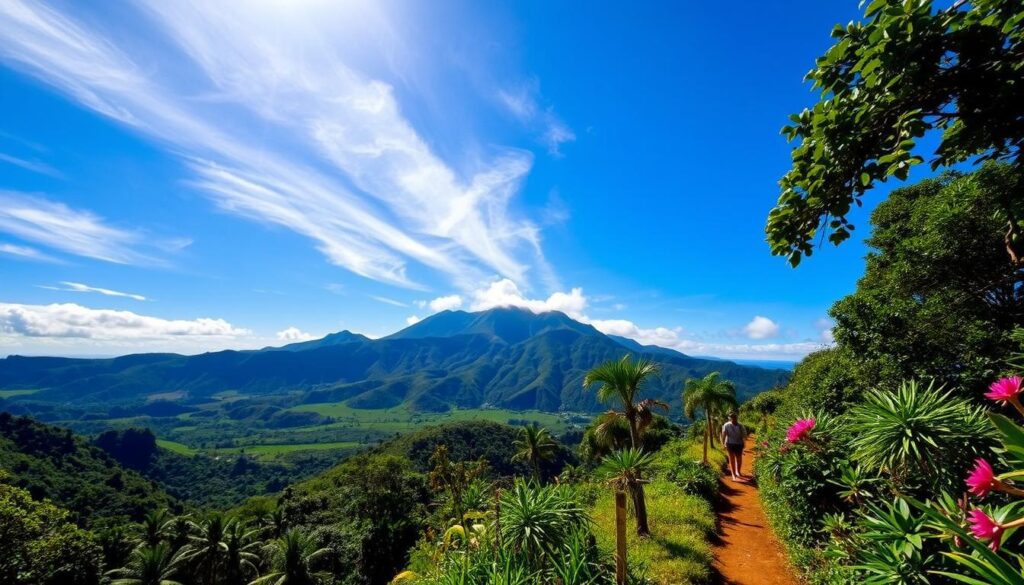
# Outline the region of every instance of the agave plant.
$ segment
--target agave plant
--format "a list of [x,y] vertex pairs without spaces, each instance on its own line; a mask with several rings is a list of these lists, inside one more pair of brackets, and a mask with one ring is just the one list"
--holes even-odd
[[181,571],[185,562],[185,557],[181,551],[174,553],[167,543],[159,543],[154,546],[142,546],[133,551],[126,566],[107,572],[108,576],[112,577],[111,585],[182,585],[175,578]]
[[558,554],[575,532],[589,524],[589,518],[577,500],[576,494],[566,486],[532,486],[522,481],[517,481],[512,488],[503,492],[500,504],[502,512],[500,530],[503,547],[523,555],[531,567],[539,569],[545,555]]
[[920,478],[928,478],[931,489],[959,488],[962,472],[972,460],[986,450],[987,423],[983,410],[930,384],[922,390],[915,381],[903,383],[897,392],[872,391],[867,393],[863,402],[852,410],[849,423],[853,453],[852,458],[868,470],[881,472],[889,477],[897,487],[916,487],[910,484]]

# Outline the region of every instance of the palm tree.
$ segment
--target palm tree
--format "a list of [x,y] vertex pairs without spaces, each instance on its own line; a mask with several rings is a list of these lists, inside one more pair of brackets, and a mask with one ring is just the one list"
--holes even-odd
[[277,507],[262,517],[261,521],[265,530],[269,531],[269,536],[273,538],[280,538],[285,532],[287,525],[287,520],[283,508]]
[[192,532],[189,545],[185,547],[188,551],[188,561],[195,562],[198,573],[205,584],[212,585],[216,582],[218,573],[228,550],[228,546],[225,541],[227,524],[223,516],[217,513],[209,515],[204,521],[198,523],[192,523]]
[[256,538],[260,529],[251,529],[243,523],[237,520],[230,520],[225,529],[225,543],[227,547],[224,560],[226,585],[244,585],[248,582],[247,577],[257,575],[260,558],[256,550],[263,544]]
[[248,585],[315,585],[317,581],[317,573],[311,568],[331,551],[327,548],[316,548],[314,541],[306,534],[296,529],[287,531],[282,537],[268,545],[271,555],[271,572],[252,581]]
[[531,465],[535,482],[540,483],[540,463],[551,459],[558,450],[558,445],[547,429],[534,424],[522,427],[519,438],[514,442],[514,446],[517,451],[513,457],[513,461],[526,461]]
[[610,422],[617,418],[625,418],[629,427],[631,443],[634,448],[640,448],[642,434],[653,420],[653,408],[657,407],[667,410],[669,406],[663,402],[649,399],[637,401],[637,394],[647,377],[658,371],[658,366],[654,362],[642,358],[635,361],[627,354],[619,361],[609,361],[590,370],[584,377],[583,385],[586,389],[596,384],[601,384],[597,392],[598,399],[602,402],[607,402],[610,398],[617,397],[621,402],[624,409],[620,412],[612,410],[602,415],[602,422]]
[[716,411],[731,407],[735,409],[738,405],[735,388],[732,382],[721,379],[719,372],[711,372],[701,379],[687,379],[683,394],[684,414],[693,421],[698,411],[703,411],[706,419],[703,453],[703,463],[708,465],[708,449],[712,434],[712,419]]
[[172,533],[173,519],[168,513],[166,509],[161,508],[147,512],[138,528],[138,543],[143,546],[153,547],[165,540],[169,540]]
[[634,502],[644,502],[642,510],[634,504],[637,520],[637,536],[644,536],[649,535],[643,491],[643,477],[653,464],[653,457],[639,449],[630,448],[615,451],[606,456],[597,470],[598,475],[606,478],[616,491],[621,491],[633,495]]
[[154,546],[141,546],[132,552],[126,566],[108,572],[107,576],[114,577],[110,585],[181,585],[181,583],[172,579],[180,569],[185,560],[184,555],[181,551],[172,554],[171,547],[166,543],[160,543]]

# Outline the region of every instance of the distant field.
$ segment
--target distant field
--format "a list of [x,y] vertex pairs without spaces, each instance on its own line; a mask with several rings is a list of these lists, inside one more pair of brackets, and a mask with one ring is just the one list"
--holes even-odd
[[179,454],[186,455],[192,455],[196,453],[196,450],[182,443],[163,439],[157,439],[157,444],[162,447]]
[[359,448],[363,445],[358,442],[345,441],[345,442],[312,443],[290,444],[277,444],[249,445],[215,450],[221,453],[238,453],[244,451],[247,455],[266,456],[274,456],[297,451],[316,450],[351,449]]
[[443,413],[428,413],[411,411],[403,407],[384,409],[360,409],[352,408],[342,403],[313,403],[294,407],[289,410],[300,412],[313,412],[338,419],[335,423],[322,426],[322,428],[355,427],[390,432],[401,432],[413,430],[426,425],[465,420],[484,420],[501,423],[507,423],[511,420],[534,422],[556,433],[564,432],[570,425],[566,419],[558,414],[536,411],[516,411],[501,409],[458,409]]
[[0,398],[8,398],[16,396],[32,394],[39,391],[38,389],[15,389],[11,390],[0,390]]

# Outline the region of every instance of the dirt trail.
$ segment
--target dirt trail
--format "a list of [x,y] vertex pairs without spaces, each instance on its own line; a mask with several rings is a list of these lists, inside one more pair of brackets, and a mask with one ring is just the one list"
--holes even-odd
[[721,500],[718,507],[721,531],[720,540],[715,547],[715,568],[721,577],[721,582],[727,585],[797,585],[798,581],[793,575],[781,546],[770,528],[761,505],[756,484],[752,477],[752,442],[748,439],[744,454],[742,470],[745,478],[738,483],[725,476],[721,480]]

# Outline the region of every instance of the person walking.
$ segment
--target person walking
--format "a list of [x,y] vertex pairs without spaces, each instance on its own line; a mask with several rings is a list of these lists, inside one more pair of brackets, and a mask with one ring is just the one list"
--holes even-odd
[[726,447],[731,475],[734,481],[739,481],[742,477],[742,461],[746,432],[745,428],[738,422],[738,415],[736,411],[732,411],[729,415],[729,421],[724,424],[721,431],[721,441]]

